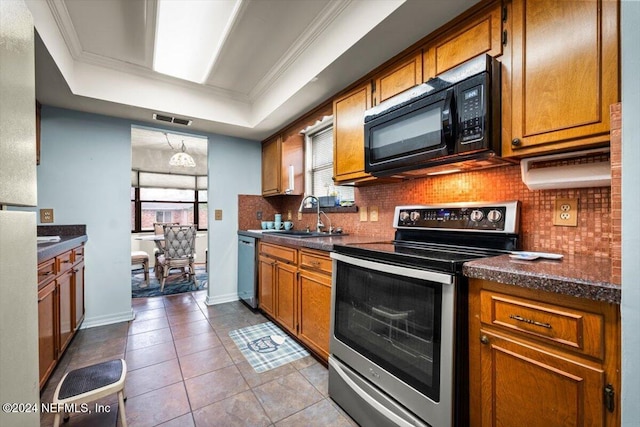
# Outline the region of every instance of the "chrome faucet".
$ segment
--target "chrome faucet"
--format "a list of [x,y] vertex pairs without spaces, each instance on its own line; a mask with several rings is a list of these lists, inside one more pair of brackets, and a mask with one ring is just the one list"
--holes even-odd
[[317,218],[316,231],[321,233],[321,229],[324,228],[324,224],[322,222],[320,218],[320,212],[319,200],[316,196],[311,195],[304,197],[303,200],[302,199],[298,212],[302,212],[303,210],[304,205],[307,199],[311,198],[315,199],[316,203],[317,211]]

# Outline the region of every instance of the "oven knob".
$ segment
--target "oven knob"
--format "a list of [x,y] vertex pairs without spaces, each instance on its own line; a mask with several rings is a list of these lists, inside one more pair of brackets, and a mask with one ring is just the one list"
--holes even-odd
[[470,215],[470,219],[475,222],[478,222],[482,220],[484,216],[483,212],[479,210],[473,210]]
[[410,218],[413,223],[414,222],[418,221],[420,218],[420,212],[416,211],[412,212],[411,211]]
[[501,212],[497,210],[492,210],[488,212],[487,217],[488,220],[493,223],[497,222],[501,220],[502,216]]
[[408,221],[409,217],[409,213],[405,211],[401,211],[399,217],[400,222],[404,223]]

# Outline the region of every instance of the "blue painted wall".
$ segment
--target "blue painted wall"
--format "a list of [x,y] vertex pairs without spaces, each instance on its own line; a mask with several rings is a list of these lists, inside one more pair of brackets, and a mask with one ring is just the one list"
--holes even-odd
[[[131,315],[130,272],[130,215],[131,125],[150,125],[105,116],[43,106],[41,130],[41,163],[38,167],[38,208],[54,208],[54,224],[86,224],[89,239],[86,246],[86,315],[84,327],[113,323],[129,319]],[[259,194],[261,190],[261,147],[259,142],[218,135],[192,132],[209,139],[209,251],[211,271],[217,271],[210,283],[209,302],[221,302],[235,299],[236,279],[236,266],[237,194]],[[223,209],[223,221],[213,221],[213,209]]]

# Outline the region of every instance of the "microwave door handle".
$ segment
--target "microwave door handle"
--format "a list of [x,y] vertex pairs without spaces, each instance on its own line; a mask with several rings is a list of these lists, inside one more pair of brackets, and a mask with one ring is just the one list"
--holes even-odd
[[443,128],[442,130],[444,139],[447,143],[448,146],[454,134],[454,128],[456,124],[453,119],[455,116],[455,104],[453,101],[453,95],[454,91],[451,89],[447,90],[445,99],[443,104],[442,117],[441,116]]

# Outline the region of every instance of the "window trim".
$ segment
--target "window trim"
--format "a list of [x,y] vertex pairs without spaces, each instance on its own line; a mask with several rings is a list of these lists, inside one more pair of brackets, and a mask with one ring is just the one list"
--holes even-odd
[[312,179],[313,171],[311,166],[313,161],[312,154],[312,136],[324,131],[333,126],[334,123],[333,116],[324,116],[323,118],[314,124],[309,126],[300,132],[304,134],[305,140],[305,161],[304,165],[305,171],[305,185],[304,196],[313,195],[313,188]]
[[[132,179],[136,180],[132,182],[131,186],[134,190],[134,198],[130,201],[134,203],[134,229],[131,230],[132,233],[145,233],[154,230],[142,230],[142,203],[169,203],[193,205],[194,225],[196,225],[197,231],[208,231],[208,227],[204,228],[200,227],[199,216],[200,204],[204,203],[208,203],[208,201],[199,202],[199,191],[206,190],[208,193],[208,189],[198,188],[198,178],[203,177],[199,175],[184,175],[187,176],[192,176],[194,179],[194,189],[174,188],[177,190],[189,190],[194,192],[194,196],[193,201],[159,200],[161,199],[147,200],[142,200],[140,194],[141,193],[139,184],[140,180],[139,177],[140,173],[145,173],[145,171],[135,170],[131,170],[135,174],[135,178],[132,174]],[[161,188],[152,186],[147,188]],[[169,175],[176,175],[174,174],[166,174]]]

